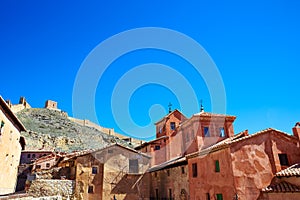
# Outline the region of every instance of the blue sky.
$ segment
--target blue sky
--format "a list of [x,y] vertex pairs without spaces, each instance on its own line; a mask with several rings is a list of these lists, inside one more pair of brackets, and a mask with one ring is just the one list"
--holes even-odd
[[[80,1],[0,1],[0,42],[1,78],[0,95],[16,104],[20,96],[25,96],[33,107],[42,107],[46,99],[52,99],[59,102],[59,107],[72,115],[72,92],[77,73],[84,60],[97,45],[116,34],[131,29],[145,27],[161,27],[181,32],[201,44],[216,64],[223,80],[226,91],[226,113],[237,116],[235,127],[235,133],[247,129],[252,133],[270,127],[289,132],[296,122],[300,120],[298,71],[300,64],[300,12],[300,2],[279,0],[253,1],[141,1],[92,1],[88,3]],[[114,121],[111,109],[112,90],[123,75],[135,66],[147,63],[160,63],[175,69],[189,81],[195,91],[198,100],[203,99],[206,111],[211,111],[211,101],[209,92],[202,77],[194,71],[190,64],[183,59],[171,53],[153,49],[146,49],[131,52],[116,59],[102,76],[95,95],[95,105],[98,121],[101,125],[114,128],[121,133],[123,128]],[[174,108],[180,108],[178,97],[183,94],[174,94],[172,88],[163,87],[158,84],[149,84],[137,89],[130,98],[129,105],[123,108],[129,110],[133,121],[140,126],[152,124],[166,112],[168,103],[172,102]],[[197,108],[183,113],[189,117],[200,110]],[[89,115],[87,110],[85,114],[74,117],[85,118]],[[155,106],[149,114],[149,110],[156,103],[164,107]],[[122,104],[123,99],[118,99],[118,103]]]

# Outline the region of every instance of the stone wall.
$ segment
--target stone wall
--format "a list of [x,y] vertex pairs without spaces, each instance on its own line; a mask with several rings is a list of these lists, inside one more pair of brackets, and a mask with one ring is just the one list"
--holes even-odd
[[[224,199],[233,199],[236,192],[234,186],[234,179],[232,170],[232,166],[230,154],[230,150],[231,149],[227,148],[222,150],[214,152],[198,157],[192,158],[188,160],[189,174],[190,199],[207,199],[208,194],[211,199],[216,199],[217,194],[222,195]],[[193,163],[197,168],[197,174],[193,174]],[[216,161],[220,162],[219,163],[219,172],[216,168]]]
[[295,200],[299,199],[300,195],[300,193],[298,192],[294,192],[296,193],[290,192],[279,193],[273,192],[275,193],[265,193],[261,195],[258,199],[261,200]]
[[0,196],[0,200],[7,200],[11,199],[16,200],[61,200],[63,199],[60,195],[52,196],[35,197],[30,196],[26,194],[12,194],[14,195]]
[[15,113],[16,113],[22,110],[27,108],[31,108],[30,104],[28,103],[24,97],[20,97],[19,104],[13,104],[15,105],[11,104],[12,103],[8,100],[6,101],[8,105],[14,114]]
[[72,198],[74,193],[75,183],[74,181],[70,180],[50,180],[42,179],[38,179],[33,181],[32,182],[29,189],[28,190],[28,194],[36,198],[38,197],[51,196],[55,196],[59,195],[62,196],[62,199]]
[[[103,200],[110,199],[114,196],[118,199],[135,200],[139,199],[139,196],[141,196],[144,188],[138,186],[143,185],[141,181],[145,172],[149,167],[149,159],[137,153],[118,147],[109,148],[109,152],[101,152],[101,154],[97,154],[95,158],[103,158],[104,163],[103,190]],[[135,160],[135,158],[138,162],[138,171],[135,173],[130,171],[130,160]]]
[[114,129],[110,128],[106,128],[92,122],[86,119],[84,119],[84,120],[71,117],[68,117],[70,120],[82,126],[84,126],[94,128],[100,131],[109,135],[111,135],[127,141],[130,141],[134,145],[140,145],[143,141],[125,136],[121,134],[115,132]]
[[155,172],[151,172],[150,176],[151,178],[150,198],[157,198],[156,190],[158,193],[158,197],[164,199],[170,199],[187,200],[189,197],[189,188],[188,173],[188,169],[187,164],[182,164],[182,165],[166,169],[163,169]]
[[20,133],[18,129],[14,125],[11,120],[12,119],[7,118],[6,114],[7,114],[3,107],[0,104],[0,123],[3,122],[3,126],[0,130],[0,194],[6,194],[13,193],[15,190],[17,178],[18,167],[20,159],[21,151],[21,146],[19,142],[20,138]]
[[289,165],[292,165],[300,161],[300,154],[297,139],[274,130],[270,130],[267,132],[237,143],[231,147],[231,151],[233,172],[236,187],[239,197],[243,199],[257,199],[260,193],[260,189],[267,187],[270,183],[274,174],[288,166],[282,166],[280,163],[278,154],[282,153],[287,154]]
[[57,102],[51,100],[47,100],[45,103],[45,108],[52,109],[58,109],[57,104]]

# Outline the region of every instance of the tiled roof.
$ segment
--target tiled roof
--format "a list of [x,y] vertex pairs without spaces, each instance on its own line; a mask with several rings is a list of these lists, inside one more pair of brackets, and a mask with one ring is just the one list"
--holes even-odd
[[165,135],[163,136],[162,136],[153,140],[146,142],[142,143],[141,145],[137,146],[133,149],[138,150],[139,150],[144,147],[150,144],[152,144],[160,140],[164,139],[168,139],[170,137]]
[[192,153],[186,156],[188,157],[192,157],[194,156],[206,154],[212,151],[214,151],[228,147],[231,144],[235,141],[245,137],[248,135],[248,131],[246,130],[232,137],[228,138],[225,139],[219,142],[201,150],[198,152]]
[[276,174],[277,177],[287,177],[296,176],[300,176],[300,163],[296,164],[295,164],[277,173]]
[[0,106],[2,107],[4,115],[6,115],[7,119],[21,132],[22,131],[26,131],[26,129],[24,125],[22,123],[16,116],[9,107],[5,101],[0,94]]
[[262,192],[273,193],[271,192],[278,193],[295,192],[300,192],[300,187],[296,185],[294,185],[290,183],[284,181],[276,184],[274,184],[269,186],[263,189],[262,188]]
[[200,116],[198,115],[203,116],[207,116],[220,117],[235,118],[237,117],[235,116],[223,114],[218,114],[206,112],[200,112],[193,115],[196,116]]
[[178,112],[184,117],[182,118],[186,119],[188,118],[184,115],[183,115],[182,111],[181,113],[178,109],[175,109],[175,110],[170,113],[169,113],[158,121],[154,123],[155,125],[164,120],[168,118],[170,118],[168,117],[174,113],[174,112]]
[[154,166],[149,169],[148,168],[148,172],[152,172],[167,168],[172,166],[176,164],[183,163],[187,162],[186,161],[186,158],[181,156],[182,157],[177,157],[171,160],[165,162],[158,165],[156,165]]
[[275,132],[279,133],[284,134],[284,136],[297,139],[287,133],[271,128],[269,128],[255,133],[253,134],[248,135],[247,130],[240,133],[232,137],[228,138],[225,139],[213,145],[194,153],[187,155],[187,157],[192,157],[205,154],[225,148],[235,143],[243,141],[260,135],[265,134],[269,132]]
[[97,152],[102,151],[109,148],[116,146],[117,147],[123,148],[129,151],[131,151],[140,155],[147,158],[151,158],[151,157],[144,153],[138,151],[134,149],[130,148],[126,146],[120,145],[122,144],[114,143],[116,144],[112,144],[102,148],[94,150],[82,150],[84,151],[75,152],[68,154],[65,156],[64,155],[64,160],[62,161],[66,161],[80,156],[83,156]]

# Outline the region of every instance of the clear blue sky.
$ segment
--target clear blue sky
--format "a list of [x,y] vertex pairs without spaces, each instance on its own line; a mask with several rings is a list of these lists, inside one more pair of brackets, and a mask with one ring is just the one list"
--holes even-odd
[[[20,96],[25,96],[33,107],[42,107],[46,99],[52,99],[59,102],[59,107],[72,115],[72,99],[73,85],[78,71],[83,61],[94,48],[103,41],[112,36],[126,30],[143,27],[161,27],[171,29],[187,35],[202,45],[211,57],[220,71],[226,91],[226,113],[237,116],[235,127],[235,133],[247,129],[252,133],[269,127],[273,127],[290,133],[296,121],[300,121],[299,94],[300,40],[300,1],[269,0],[261,1],[175,1],[95,1],[88,3],[81,1],[11,1],[0,1],[0,43],[1,77],[0,95],[16,104]],[[114,128],[118,131],[123,132],[114,121],[110,107],[112,91],[116,83],[124,73],[137,65],[154,62],[164,64],[177,70],[190,81],[199,99],[203,99],[206,111],[211,111],[209,93],[203,79],[193,71],[185,61],[170,53],[151,49],[147,49],[127,54],[115,60],[99,83],[96,95],[95,105],[99,123],[104,126]],[[167,110],[168,103],[172,102],[174,109],[179,107],[179,101],[169,88],[164,88],[154,83],[140,88],[132,95],[128,108],[133,120],[141,126],[151,123],[148,111],[153,104],[160,104]],[[158,120],[163,113],[159,111],[152,120]],[[198,111],[197,109],[184,114],[189,117]],[[75,116],[81,118],[86,116]]]

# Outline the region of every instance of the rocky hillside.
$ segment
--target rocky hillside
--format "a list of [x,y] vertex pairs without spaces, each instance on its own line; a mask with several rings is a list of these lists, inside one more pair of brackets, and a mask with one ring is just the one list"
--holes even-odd
[[101,148],[107,145],[117,142],[126,146],[130,146],[130,144],[124,141],[112,136],[108,135],[97,130],[93,128],[82,126],[73,122],[69,120],[65,113],[57,110],[44,109],[36,108],[31,108],[29,109],[25,109],[15,114],[18,115],[17,116],[24,125],[28,131],[21,134],[25,137],[26,143],[26,149],[54,149],[57,151],[63,151],[68,152],[76,150],[95,149]]

